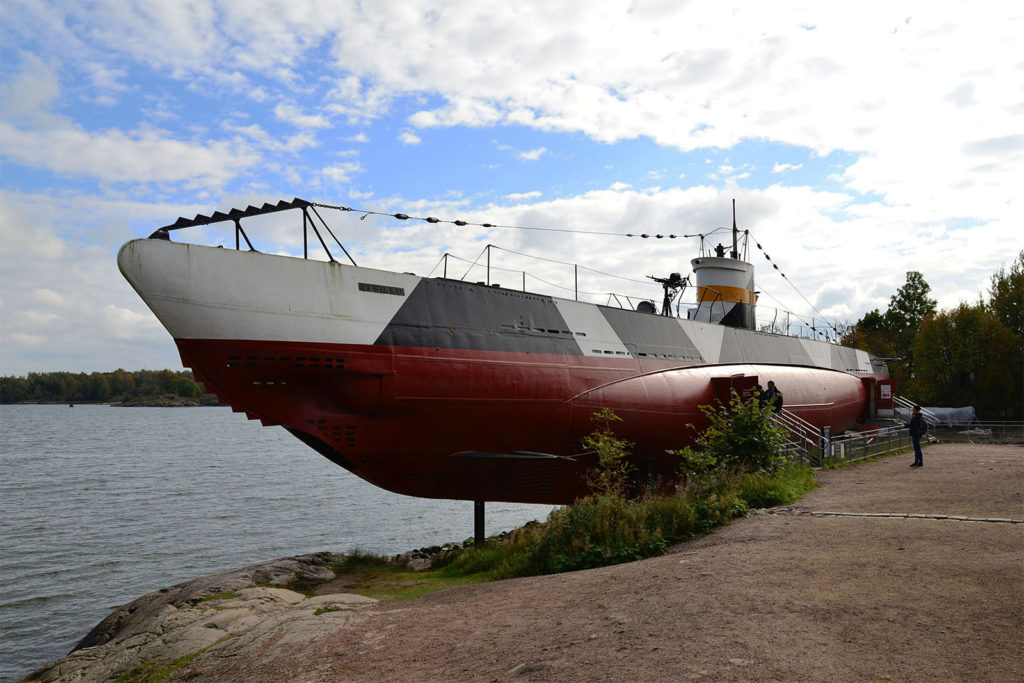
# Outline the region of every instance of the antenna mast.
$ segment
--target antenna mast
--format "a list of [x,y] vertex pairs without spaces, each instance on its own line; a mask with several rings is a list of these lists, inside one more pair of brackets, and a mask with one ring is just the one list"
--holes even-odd
[[732,247],[731,256],[734,260],[739,258],[738,245],[738,231],[736,222],[736,218],[735,197],[732,201],[733,215],[732,238]]

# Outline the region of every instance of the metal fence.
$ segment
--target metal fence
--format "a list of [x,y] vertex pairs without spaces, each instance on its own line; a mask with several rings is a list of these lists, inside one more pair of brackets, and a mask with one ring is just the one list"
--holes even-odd
[[1024,422],[1002,421],[976,421],[968,425],[934,425],[929,427],[929,434],[942,442],[975,443],[1018,444],[1024,444]]
[[[904,450],[912,448],[912,441],[907,427],[882,427],[875,431],[859,434],[845,434],[830,440],[822,436],[815,440],[805,433],[797,435],[790,431],[790,438],[783,448],[789,460],[816,466],[833,466]],[[952,426],[930,425],[927,434],[922,440],[922,446],[931,443],[956,443],[979,444],[985,443],[1006,444],[1024,444],[1024,422],[975,422],[970,425]]]
[[911,448],[912,444],[908,428],[903,427],[883,428],[867,433],[852,435],[845,435],[829,440],[823,437],[813,442],[805,438],[792,439],[785,444],[784,450],[789,460],[812,465],[816,467],[848,463]]
[[891,428],[881,428],[876,432],[863,434],[834,440],[824,448],[821,464],[835,465],[852,462],[907,449],[913,446],[909,432],[909,428],[899,427]]

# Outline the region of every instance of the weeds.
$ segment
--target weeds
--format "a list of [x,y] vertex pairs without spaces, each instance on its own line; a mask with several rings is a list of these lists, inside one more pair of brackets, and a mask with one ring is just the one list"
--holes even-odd
[[[628,462],[630,443],[615,436],[611,426],[620,419],[607,409],[595,414],[596,431],[584,440],[584,445],[598,453],[599,464],[589,479],[593,494],[568,506],[555,508],[544,522],[527,525],[480,547],[470,545],[438,559],[432,568],[415,574],[432,582],[459,583],[563,572],[627,562],[664,553],[671,544],[695,537],[749,513],[750,509],[791,503],[816,486],[812,469],[805,466],[785,466],[777,450],[782,435],[771,423],[767,410],[737,401],[727,410],[710,411],[712,426],[696,443],[697,447],[675,452],[681,456],[680,480],[672,492],[635,498],[627,497],[630,469]],[[357,552],[340,565],[332,566],[335,571],[388,573],[398,570],[385,559]]]
[[608,409],[594,413],[596,431],[583,440],[584,447],[597,451],[599,462],[589,479],[593,494],[569,506],[551,511],[546,522],[514,531],[504,542],[479,549],[465,548],[451,557],[440,571],[453,575],[484,574],[488,579],[554,573],[620,563],[664,553],[669,545],[706,532],[733,519],[747,515],[750,509],[790,503],[815,486],[812,469],[785,465],[778,451],[785,434],[771,422],[768,410],[754,401],[745,403],[735,396],[728,406],[701,407],[712,423],[693,447],[674,452],[681,457],[680,481],[673,494],[626,498],[630,471],[628,460],[630,443],[615,436],[611,425],[621,419]]
[[597,429],[582,440],[583,448],[597,453],[599,463],[588,475],[588,485],[596,495],[606,497],[620,497],[625,496],[633,468],[627,460],[633,443],[615,436],[611,423],[622,420],[612,410],[605,408],[594,413],[592,420]]

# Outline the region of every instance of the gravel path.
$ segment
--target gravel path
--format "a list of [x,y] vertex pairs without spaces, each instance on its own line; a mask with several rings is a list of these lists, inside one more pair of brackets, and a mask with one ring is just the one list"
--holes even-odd
[[788,681],[1024,681],[1024,449],[1014,446],[948,444],[926,448],[924,468],[908,468],[913,455],[900,455],[819,475],[820,487],[793,506],[739,520],[707,537],[677,545],[665,556],[608,568],[471,586],[363,609],[307,639],[244,653],[210,649],[179,674],[185,679],[227,681],[591,681],[779,680]]

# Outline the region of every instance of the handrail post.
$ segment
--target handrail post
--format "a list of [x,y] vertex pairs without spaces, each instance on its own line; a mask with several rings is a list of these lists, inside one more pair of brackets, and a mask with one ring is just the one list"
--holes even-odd
[[491,255],[491,246],[489,243],[487,246],[487,285],[490,286],[490,271],[491,265],[490,267]]
[[574,264],[574,286],[575,300],[577,301],[579,300],[578,295],[578,264]]

